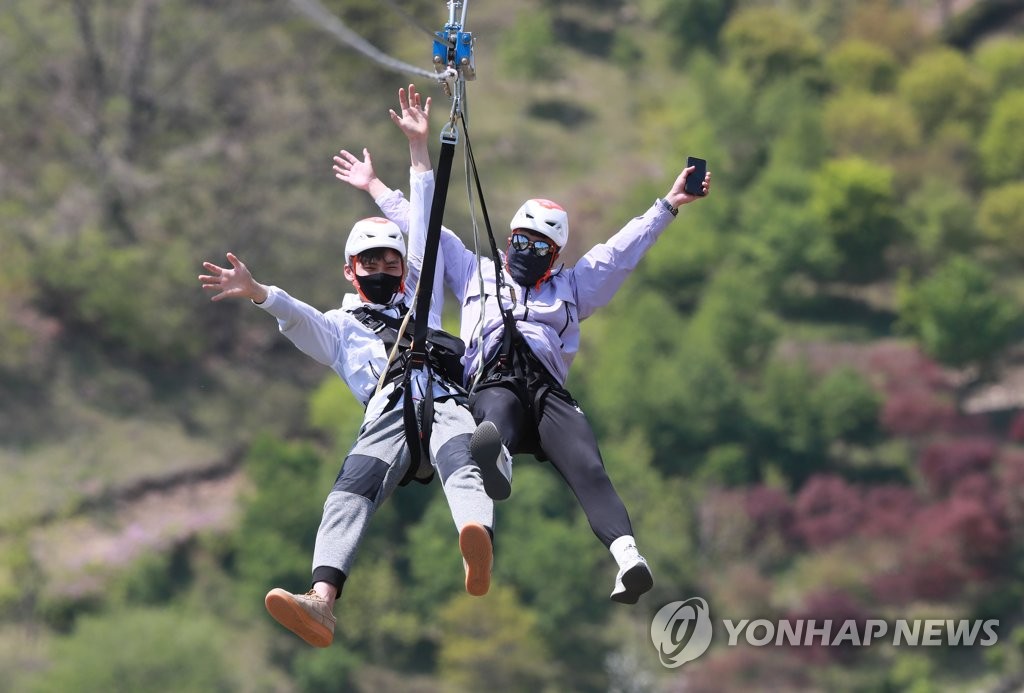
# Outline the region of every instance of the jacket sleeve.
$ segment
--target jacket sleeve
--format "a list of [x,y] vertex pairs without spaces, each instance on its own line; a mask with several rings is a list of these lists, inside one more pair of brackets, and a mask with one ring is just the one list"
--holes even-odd
[[[410,167],[410,196],[408,220],[409,235],[408,240],[409,273],[407,281],[414,285],[419,281],[423,264],[425,258],[427,229],[432,207],[434,184],[433,171],[418,173]],[[431,294],[428,326],[434,329],[440,329],[444,297],[444,285],[442,278],[444,271],[444,257],[439,248],[432,284],[429,288]],[[427,290],[426,286],[419,290]]]
[[256,305],[277,319],[280,332],[305,354],[322,364],[333,367],[342,357],[343,338],[339,324],[317,309],[291,296],[277,286],[270,286],[267,299],[261,304]]
[[674,217],[660,205],[656,203],[642,215],[631,220],[605,243],[598,244],[583,256],[572,269],[571,273],[580,320],[585,319],[610,301],[626,279],[637,266],[644,255],[652,246]]
[[[470,251],[456,234],[442,225],[440,254],[444,259],[444,285],[451,289],[460,303],[464,300],[466,277],[475,272],[476,262],[476,254]],[[384,216],[398,225],[403,233],[410,234],[410,203],[404,197],[400,190],[394,190],[374,200]],[[414,241],[410,235],[410,277],[413,271],[413,263],[412,250],[414,243],[419,243],[421,248],[425,245],[425,241]],[[433,171],[417,175],[431,177],[431,199],[434,182]],[[421,264],[414,269],[418,280]],[[429,220],[429,208],[423,219]],[[422,262],[422,252],[418,259]],[[424,226],[424,235],[426,228],[426,220]]]

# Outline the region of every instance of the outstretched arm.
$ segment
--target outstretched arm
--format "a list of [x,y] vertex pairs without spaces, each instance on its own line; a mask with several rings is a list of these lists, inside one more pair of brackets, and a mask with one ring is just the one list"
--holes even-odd
[[[631,220],[617,233],[606,242],[597,245],[585,254],[575,265],[571,271],[574,283],[580,320],[584,319],[599,308],[608,303],[645,254],[672,220],[673,216],[659,200],[644,214]],[[664,198],[673,209],[703,198],[685,193],[683,187],[687,176],[695,167],[687,167],[680,172]],[[707,172],[703,184],[705,195],[710,191],[711,173]]]
[[233,253],[228,252],[226,256],[231,266],[230,268],[221,267],[210,262],[203,262],[203,267],[212,275],[199,275],[198,279],[201,283],[203,289],[217,292],[211,298],[214,302],[228,298],[248,298],[257,303],[263,303],[268,297],[268,288],[255,280],[246,266]]
[[351,185],[355,188],[366,192],[375,200],[393,191],[377,177],[373,165],[371,156],[368,150],[363,148],[363,160],[359,160],[356,156],[346,150],[340,150],[339,154],[333,157],[334,164],[333,168],[336,178]]
[[400,88],[398,93],[401,115],[397,114],[392,108],[389,112],[391,119],[407,137],[409,144],[411,169],[419,174],[432,170],[427,140],[429,133],[429,119],[431,100],[428,96],[424,102],[420,93],[416,91],[415,85],[410,83],[407,94],[405,89]]

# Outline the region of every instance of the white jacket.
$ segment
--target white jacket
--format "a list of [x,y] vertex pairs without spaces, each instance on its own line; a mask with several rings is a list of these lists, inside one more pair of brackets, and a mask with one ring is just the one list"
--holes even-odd
[[[502,306],[511,309],[518,328],[534,354],[560,383],[564,384],[570,366],[579,348],[579,323],[607,304],[674,217],[656,201],[644,214],[631,220],[606,242],[596,245],[573,266],[556,272],[536,290],[518,285],[504,267],[504,255],[501,256],[506,293],[501,298]],[[495,268],[491,258],[479,258],[451,231],[443,228],[440,253],[444,261],[444,280],[462,305],[461,336],[468,346],[465,358],[467,382],[500,348],[503,324],[496,294]],[[375,200],[383,214],[404,230],[411,221],[410,214],[415,208],[396,190]],[[433,172],[410,176],[410,197],[414,200],[427,188],[433,189]],[[411,243],[423,243],[417,236],[424,226],[416,225],[408,230]],[[477,329],[483,312],[482,333]],[[481,273],[484,297],[481,301]]]
[[[280,332],[311,358],[331,368],[341,377],[358,400],[368,407],[367,418],[377,415],[382,410],[386,396],[393,390],[393,385],[385,388],[369,407],[381,373],[386,369],[388,358],[383,341],[359,321],[351,312],[363,305],[397,317],[400,311],[396,307],[364,303],[357,294],[345,294],[341,307],[324,313],[275,286],[270,286],[268,298],[259,307],[277,318]],[[411,217],[402,230],[406,234],[409,228],[420,230],[410,240],[407,256],[408,272],[405,283],[405,295],[397,301],[413,307],[425,245],[425,229],[433,193],[433,177],[429,184],[416,186],[408,210]],[[443,303],[443,260],[439,254],[428,320],[429,327],[440,329]],[[454,392],[435,381],[434,396],[439,397]],[[424,390],[422,377],[414,380],[414,395],[418,397]],[[411,318],[406,330],[411,335],[415,318]]]

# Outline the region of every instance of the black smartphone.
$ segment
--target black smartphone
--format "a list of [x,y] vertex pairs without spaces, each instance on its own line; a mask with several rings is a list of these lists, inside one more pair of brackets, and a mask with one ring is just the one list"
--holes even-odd
[[690,156],[687,159],[687,167],[696,166],[695,170],[688,175],[684,183],[684,192],[691,195],[704,196],[703,182],[707,172],[707,162],[703,159]]

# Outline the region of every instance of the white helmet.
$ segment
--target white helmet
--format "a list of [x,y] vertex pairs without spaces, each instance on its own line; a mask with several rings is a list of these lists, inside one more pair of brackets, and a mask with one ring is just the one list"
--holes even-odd
[[388,248],[397,251],[404,260],[406,256],[406,245],[402,234],[398,226],[390,220],[380,217],[370,217],[358,221],[352,228],[345,246],[346,265],[351,265],[353,257],[373,248]]
[[550,200],[538,198],[528,200],[519,208],[512,220],[510,226],[511,230],[522,229],[532,230],[549,238],[561,249],[568,240],[568,216],[565,210],[558,204]]

